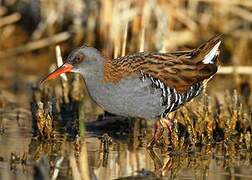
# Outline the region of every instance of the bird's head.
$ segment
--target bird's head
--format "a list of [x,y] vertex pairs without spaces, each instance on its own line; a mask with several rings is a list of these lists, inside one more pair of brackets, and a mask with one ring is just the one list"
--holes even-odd
[[95,75],[100,69],[99,67],[102,61],[102,57],[99,51],[94,48],[84,46],[72,51],[67,58],[64,64],[51,73],[41,80],[41,84],[42,83],[48,80],[53,79],[59,76],[60,74],[68,72],[73,72],[80,73],[83,75],[91,74]]

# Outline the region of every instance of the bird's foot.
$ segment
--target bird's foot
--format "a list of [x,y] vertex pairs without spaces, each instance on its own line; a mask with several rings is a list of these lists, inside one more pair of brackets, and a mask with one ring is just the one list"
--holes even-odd
[[157,120],[154,125],[154,134],[150,142],[149,144],[148,142],[147,148],[153,148],[153,147],[156,143],[159,139],[160,140],[163,134],[164,130],[164,128],[167,128],[171,134],[172,132],[172,122],[170,120],[165,118],[160,118],[162,119]]
[[164,129],[163,125],[162,127],[161,119],[157,120],[156,121],[154,124],[154,134],[150,142],[148,143],[147,148],[153,148],[153,147],[156,143],[161,137],[163,133]]

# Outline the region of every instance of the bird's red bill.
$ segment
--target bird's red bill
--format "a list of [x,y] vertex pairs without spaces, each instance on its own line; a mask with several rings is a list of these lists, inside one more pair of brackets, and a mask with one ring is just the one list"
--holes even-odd
[[42,79],[40,83],[42,83],[48,80],[53,79],[57,77],[61,74],[63,73],[70,72],[72,70],[73,66],[73,65],[66,63],[64,64],[51,73],[47,75],[44,79]]

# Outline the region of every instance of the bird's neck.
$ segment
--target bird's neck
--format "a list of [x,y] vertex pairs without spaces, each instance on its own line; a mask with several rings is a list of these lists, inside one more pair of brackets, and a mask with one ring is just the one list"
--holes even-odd
[[104,74],[103,70],[104,68],[102,63],[98,63],[95,68],[91,68],[89,69],[93,72],[88,71],[90,72],[83,74],[84,79],[88,92],[90,96],[95,102],[101,106],[103,106],[103,103],[101,102],[102,96],[103,98],[105,93],[109,91],[107,91],[109,86],[104,80]]
[[99,61],[95,61],[97,62],[87,68],[85,72],[81,72],[82,76],[83,74],[84,79],[87,84],[87,85],[92,84],[92,85],[96,83],[102,83],[103,81],[104,75],[103,70],[104,72],[103,64],[104,62],[100,60]]

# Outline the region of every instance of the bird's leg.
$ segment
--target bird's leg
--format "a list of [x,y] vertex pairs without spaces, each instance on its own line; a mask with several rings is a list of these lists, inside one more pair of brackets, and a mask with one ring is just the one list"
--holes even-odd
[[[165,117],[161,117],[160,119],[156,120],[155,124],[154,125],[154,134],[150,142],[147,147],[150,148],[154,147],[153,146],[162,136],[165,128],[167,128],[170,134],[172,140],[173,138],[174,140],[173,136],[175,135],[173,131],[173,126],[172,119],[174,119],[176,117],[177,113],[175,112],[176,113],[171,113]],[[175,139],[177,139],[176,137]]]
[[174,119],[176,115],[176,112],[173,117],[173,118],[168,117],[164,118],[163,122],[169,131],[170,135],[170,141],[172,145],[173,149],[177,150],[175,149],[179,148],[179,141],[177,131],[176,126],[176,124],[174,128],[173,122],[175,121]]
[[169,119],[167,116],[166,118],[162,118],[163,127],[165,125],[169,131],[170,134],[172,134],[173,130],[173,124]]
[[156,121],[154,125],[154,134],[150,142],[147,146],[149,148],[153,148],[153,145],[159,140],[162,135],[164,130],[163,123],[161,122],[163,118],[157,120]]

